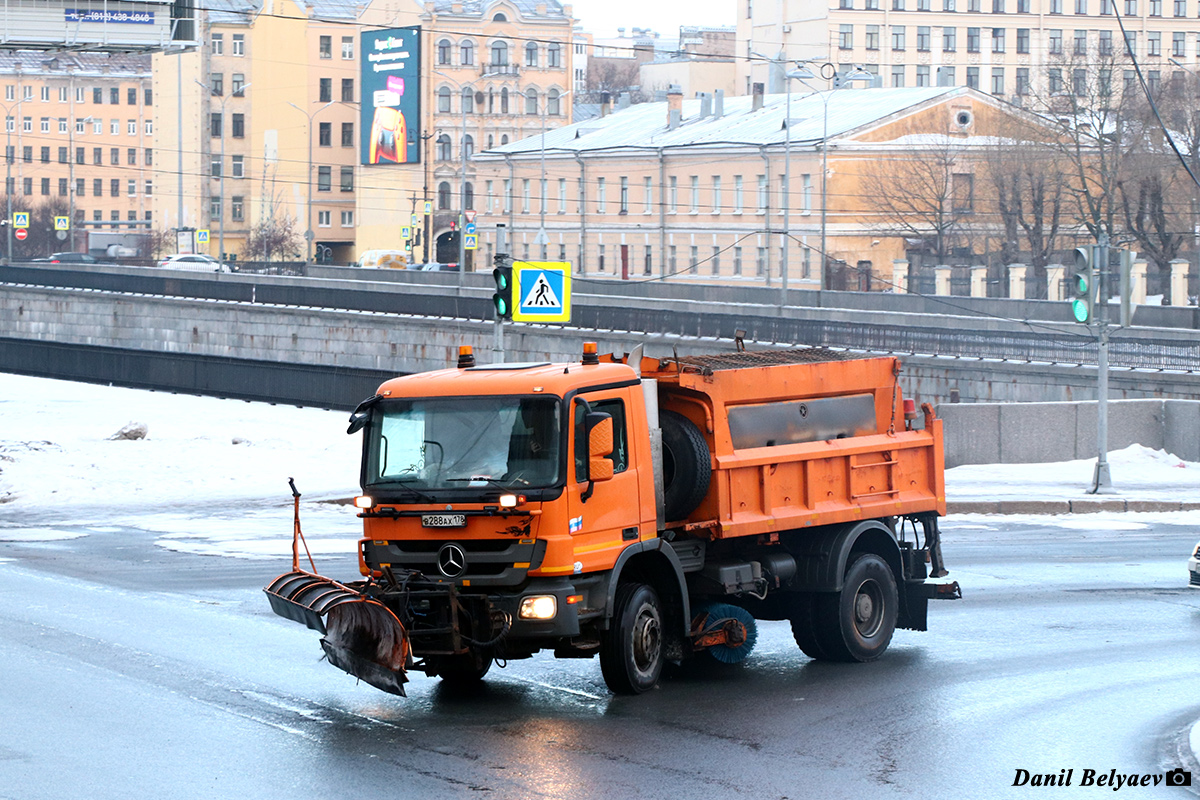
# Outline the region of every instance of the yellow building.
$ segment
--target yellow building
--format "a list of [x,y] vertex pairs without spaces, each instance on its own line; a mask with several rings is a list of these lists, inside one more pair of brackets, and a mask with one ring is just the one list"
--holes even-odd
[[[553,132],[541,146],[540,137],[527,138],[476,157],[487,190],[481,200],[479,228],[487,255],[495,251],[497,222],[511,231],[510,254],[520,260],[540,259],[538,229],[545,226],[549,259],[573,262],[576,273],[587,277],[632,280],[650,277],[689,281],[777,285],[785,273],[793,288],[820,287],[821,242],[838,282],[846,276],[875,276],[872,285],[852,288],[885,288],[893,278],[893,262],[933,245],[927,234],[902,230],[879,199],[890,190],[879,180],[885,171],[896,192],[919,197],[918,179],[942,183],[940,200],[953,208],[955,230],[974,254],[984,253],[1000,230],[996,219],[976,197],[974,186],[985,178],[987,151],[997,132],[1015,119],[1030,125],[1031,116],[987,95],[960,87],[847,90],[791,96],[790,141],[785,121],[788,97],[781,95],[705,98],[685,101],[677,93],[665,103],[642,103]],[[822,141],[828,125],[828,182],[822,185]],[[940,147],[951,148],[954,156],[942,165],[929,157]],[[914,205],[905,224],[921,229],[923,209]],[[919,165],[906,186],[901,164]],[[535,187],[544,182],[549,187],[544,202]],[[784,172],[790,172],[791,191],[785,191]]]
[[[96,249],[103,252],[108,243],[138,244],[126,234],[143,234],[154,220],[152,201],[158,188],[155,157],[155,99],[150,80],[149,56],[85,54],[54,54],[30,51],[0,52],[0,79],[5,117],[6,187],[13,210],[33,213],[28,240],[14,244],[14,256],[41,256],[53,251]],[[70,230],[61,238],[53,236],[51,215],[75,216]]]
[[[470,171],[462,172],[462,157],[489,145],[527,136],[546,122],[551,128],[569,119],[570,15],[558,3],[502,0],[486,3],[427,2],[327,0],[213,1],[199,20],[202,47],[189,53],[155,55],[155,92],[160,98],[160,138],[169,151],[156,217],[167,229],[180,226],[210,229],[212,254],[221,249],[242,261],[312,257],[347,264],[367,249],[402,249],[401,229],[415,212],[423,216],[425,199],[444,213],[433,216],[413,258],[423,260],[426,243],[447,232],[461,207],[460,186],[465,180],[468,203],[475,192]],[[421,163],[362,164],[362,106],[372,109],[373,98],[361,96],[361,31],[421,26]],[[247,247],[254,230],[291,230],[290,245],[272,253]],[[305,231],[312,231],[311,248],[304,242]]]

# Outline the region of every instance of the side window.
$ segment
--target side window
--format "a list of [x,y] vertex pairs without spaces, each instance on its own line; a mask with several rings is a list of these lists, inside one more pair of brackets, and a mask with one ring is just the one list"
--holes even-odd
[[[592,412],[607,413],[613,418],[614,445],[612,454],[608,457],[613,463],[614,475],[626,471],[628,467],[628,436],[624,402],[618,398],[590,401]],[[577,482],[587,481],[588,473],[586,460],[587,442],[584,421],[585,411],[582,403],[575,403],[574,419],[575,433],[575,478]]]

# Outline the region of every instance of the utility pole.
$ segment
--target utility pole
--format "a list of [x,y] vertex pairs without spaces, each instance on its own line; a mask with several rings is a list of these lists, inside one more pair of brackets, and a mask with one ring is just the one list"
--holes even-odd
[[1095,494],[1112,487],[1110,469],[1107,460],[1108,432],[1107,404],[1108,394],[1108,347],[1109,343],[1108,326],[1108,289],[1109,237],[1107,233],[1101,233],[1095,251],[1098,297],[1098,312],[1097,319],[1099,332],[1098,367],[1097,443],[1098,447],[1098,458],[1095,466],[1092,486],[1088,493]]

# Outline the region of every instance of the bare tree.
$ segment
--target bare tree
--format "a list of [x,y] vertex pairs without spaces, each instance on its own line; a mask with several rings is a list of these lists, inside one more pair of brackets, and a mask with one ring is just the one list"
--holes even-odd
[[272,261],[290,256],[294,257],[298,255],[303,241],[296,218],[290,214],[272,214],[265,217],[252,228],[246,242],[247,256],[260,257],[265,261]]
[[962,139],[947,134],[920,134],[914,129],[906,136],[908,148],[871,165],[871,171],[864,176],[863,191],[876,217],[875,227],[883,233],[923,240],[929,252],[937,259],[936,263],[945,263],[957,241],[962,225],[974,213],[974,175],[964,164]]
[[591,102],[600,102],[605,92],[614,99],[623,92],[629,92],[633,102],[642,102],[646,99],[640,89],[639,67],[641,62],[633,59],[594,58],[589,61],[587,72],[587,91],[585,97]]

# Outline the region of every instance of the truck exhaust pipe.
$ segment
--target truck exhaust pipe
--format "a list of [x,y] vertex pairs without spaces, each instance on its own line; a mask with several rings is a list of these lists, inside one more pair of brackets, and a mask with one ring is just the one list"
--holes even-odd
[[[406,670],[410,657],[409,639],[404,626],[390,609],[353,588],[316,574],[315,564],[304,540],[299,521],[299,494],[293,480],[289,478],[294,500],[293,570],[276,578],[264,590],[275,613],[324,634],[321,643],[327,659],[331,664],[381,690],[405,697]],[[313,571],[302,570],[299,565],[299,544],[303,546]]]

